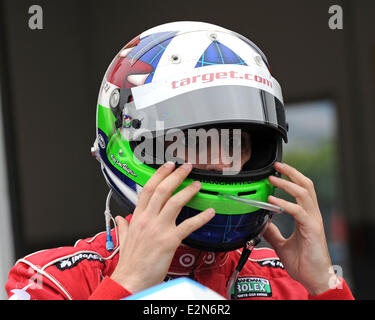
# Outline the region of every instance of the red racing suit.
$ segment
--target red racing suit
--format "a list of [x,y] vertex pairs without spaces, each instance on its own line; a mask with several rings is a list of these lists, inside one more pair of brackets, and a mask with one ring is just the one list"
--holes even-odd
[[[5,286],[9,299],[36,299],[40,300],[51,299],[55,300],[62,299],[111,299],[118,300],[132,294],[110,278],[118,262],[119,254],[119,246],[112,252],[106,251],[106,233],[102,232],[91,238],[79,240],[71,247],[62,247],[40,251],[29,255],[17,261],[14,267],[10,270],[8,282]],[[232,291],[232,299],[325,299],[333,299],[337,300],[354,299],[344,279],[339,287],[327,291],[317,296],[311,296],[301,284],[290,277],[274,251],[267,248],[255,248],[240,273]],[[191,277],[196,281],[213,290],[225,297],[227,282],[234,271],[241,255],[241,250],[220,253],[204,252],[182,245],[176,251],[165,281],[183,276]],[[115,244],[117,241],[116,234],[113,229],[112,234]]]

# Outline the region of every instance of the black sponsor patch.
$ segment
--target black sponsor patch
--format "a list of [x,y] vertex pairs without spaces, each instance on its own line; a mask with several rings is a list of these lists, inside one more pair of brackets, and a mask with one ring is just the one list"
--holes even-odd
[[60,261],[56,262],[55,265],[58,269],[62,271],[68,269],[70,269],[74,267],[79,263],[84,260],[95,261],[100,261],[98,262],[104,263],[104,261],[102,257],[97,254],[93,253],[80,253]]
[[260,266],[264,267],[268,267],[275,268],[285,269],[284,265],[282,263],[279,259],[270,259],[268,260],[259,261],[257,262]]

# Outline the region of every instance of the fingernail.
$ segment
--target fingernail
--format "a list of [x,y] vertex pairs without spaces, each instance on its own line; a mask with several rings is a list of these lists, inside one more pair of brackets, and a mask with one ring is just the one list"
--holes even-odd
[[209,208],[208,211],[208,213],[213,215],[214,213],[215,215],[215,210],[213,208]]
[[165,168],[168,168],[169,169],[174,167],[175,165],[175,163],[171,161],[169,161],[164,164]]
[[275,166],[276,164],[277,166],[282,168],[285,167],[285,164],[280,162],[275,162]]
[[182,169],[187,170],[191,170],[192,169],[192,165],[188,163],[184,163],[181,167]]
[[195,187],[200,188],[201,188],[202,185],[201,185],[200,181],[195,181],[192,183]]

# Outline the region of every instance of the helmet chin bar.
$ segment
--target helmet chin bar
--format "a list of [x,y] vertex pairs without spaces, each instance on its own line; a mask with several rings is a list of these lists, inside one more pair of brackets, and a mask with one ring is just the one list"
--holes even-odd
[[262,214],[264,219],[262,225],[256,231],[251,234],[249,234],[247,238],[241,241],[228,243],[227,244],[221,243],[215,243],[205,242],[193,239],[189,236],[182,241],[182,243],[188,246],[198,250],[210,252],[224,252],[233,251],[240,248],[244,247],[248,241],[261,236],[266,229],[269,222],[271,222],[273,215],[270,211],[262,209],[258,211],[254,212],[248,214]]
[[[210,252],[223,252],[232,251],[244,247],[248,241],[261,236],[261,234],[265,231],[268,224],[272,220],[273,214],[272,212],[264,209],[259,210],[248,214],[254,214],[263,215],[263,221],[262,225],[245,239],[234,243],[222,244],[224,243],[212,243],[191,239],[189,236],[182,241],[182,243],[188,246],[198,250]],[[125,193],[125,197],[121,194],[107,182],[112,191],[112,196],[115,200],[124,210],[125,215],[133,213],[137,205],[131,201],[127,198]],[[135,191],[129,190],[129,192],[136,193]]]

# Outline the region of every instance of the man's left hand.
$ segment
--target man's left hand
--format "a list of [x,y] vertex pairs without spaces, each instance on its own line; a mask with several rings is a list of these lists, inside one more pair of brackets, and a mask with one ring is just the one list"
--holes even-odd
[[296,203],[289,202],[285,200],[272,196],[268,198],[269,203],[279,206],[287,213],[294,217],[296,223],[294,233],[287,239],[284,238],[277,227],[271,222],[263,235],[265,239],[275,250],[290,276],[297,281],[304,285],[311,295],[317,295],[331,289],[335,288],[340,282],[334,273],[327,245],[322,218],[317,199],[313,183],[310,179],[306,177],[294,168],[286,164],[277,162],[275,165],[276,170],[290,179],[290,181],[270,175],[269,180],[271,184],[285,191],[296,199]]

